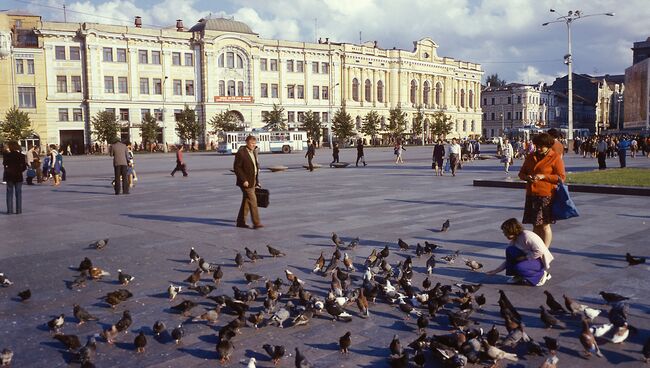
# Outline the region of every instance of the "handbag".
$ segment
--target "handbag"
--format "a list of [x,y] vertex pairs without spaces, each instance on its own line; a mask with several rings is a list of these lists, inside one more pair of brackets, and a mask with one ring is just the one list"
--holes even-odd
[[255,193],[257,200],[257,205],[258,207],[267,208],[269,204],[269,191],[270,190],[257,187],[256,189],[255,187]]
[[552,205],[552,215],[555,220],[562,220],[580,216],[579,215],[579,212],[573,201],[570,196],[568,187],[565,183],[560,180],[558,184],[553,198]]
[[26,175],[28,178],[32,178],[36,177],[36,171],[32,168],[28,168],[26,174]]

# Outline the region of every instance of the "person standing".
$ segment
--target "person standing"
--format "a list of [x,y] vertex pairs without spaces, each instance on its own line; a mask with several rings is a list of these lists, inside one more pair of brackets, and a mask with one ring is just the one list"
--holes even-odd
[[33,146],[27,151],[26,156],[26,162],[28,170],[26,179],[27,185],[33,185],[33,180],[36,175],[36,171],[33,167],[35,158],[35,150],[36,146]]
[[335,163],[339,163],[339,148],[338,143],[334,143],[332,152],[333,160],[330,165],[330,167]]
[[561,142],[561,134],[557,129],[553,128],[551,128],[546,132],[554,138],[554,143],[552,147],[553,150],[563,158],[564,152],[564,147],[562,143]]
[[121,189],[123,194],[129,194],[129,186],[127,176],[128,154],[127,146],[119,140],[110,146],[110,154],[113,158],[114,174],[114,185],[115,195],[119,195]]
[[50,164],[50,173],[53,178],[53,186],[59,186],[61,182],[61,166],[56,163],[60,161],[57,158],[59,154],[56,148],[56,145],[52,144],[50,146],[50,151],[48,155]]
[[183,177],[187,177],[188,175],[186,168],[186,164],[184,162],[183,155],[184,147],[183,145],[179,145],[176,152],[176,165],[174,169],[171,173],[172,178],[173,177],[176,171],[180,171],[183,173]]
[[[129,185],[129,187],[134,187],[135,185],[135,181],[137,181],[137,177],[134,166],[134,154],[133,149],[131,144],[129,143],[127,146],[127,174]],[[137,144],[136,142],[136,146],[137,148]]]
[[66,148],[66,155],[71,156],[72,156],[72,153],[71,146],[69,143]]
[[513,161],[514,154],[514,150],[512,146],[507,138],[504,139],[503,148],[503,157],[501,161],[504,165],[504,170],[506,174],[509,174],[509,168],[511,164]]
[[606,168],[606,158],[607,154],[608,146],[603,136],[599,136],[599,141],[597,147],[597,156],[598,160],[599,170],[605,170]]
[[620,165],[621,169],[626,167],[626,157],[627,151],[630,147],[630,143],[626,136],[624,135],[620,140],[618,143],[618,153]]
[[314,139],[308,146],[308,148],[305,157],[307,158],[308,162],[308,168],[310,172],[314,171],[313,163],[312,162],[313,158],[315,155],[315,150],[316,142]]
[[3,177],[6,183],[6,202],[7,214],[14,214],[14,192],[16,205],[15,210],[15,214],[22,214],[22,186],[23,178],[22,174],[27,168],[26,156],[20,152],[20,147],[16,141],[10,141],[7,145],[8,150],[3,152],[3,162],[4,172]]
[[456,171],[459,161],[461,152],[461,148],[456,139],[457,138],[452,138],[452,140],[449,149],[449,161],[452,174],[452,176],[456,176]]
[[403,163],[402,155],[405,150],[402,143],[398,140],[395,146],[394,151],[395,155],[397,156],[396,159],[395,163],[397,164],[399,163]]
[[363,140],[359,138],[357,141],[357,147],[356,145],[357,151],[357,155],[356,164],[357,168],[360,160],[361,160],[363,164],[363,166],[366,166],[365,156],[364,153],[364,149]]
[[443,168],[445,153],[445,147],[442,140],[438,139],[436,144],[434,145],[433,152],[433,161],[434,167],[436,171],[436,176],[443,176]]
[[533,224],[533,231],[540,236],[548,249],[552,242],[552,234],[551,225],[554,221],[552,214],[552,199],[557,183],[566,179],[563,161],[556,152],[551,149],[554,143],[553,137],[546,133],[542,133],[532,138],[536,148],[534,153],[527,156],[519,172],[519,179],[527,181],[523,224]]
[[264,227],[261,223],[259,218],[255,188],[260,187],[259,176],[259,167],[256,140],[255,136],[249,135],[246,139],[246,145],[239,148],[235,156],[233,167],[236,177],[236,185],[242,190],[242,200],[236,222],[236,226],[242,228],[250,228],[246,223],[246,218],[249,212],[252,220],[254,229],[258,229]]
[[66,181],[66,171],[63,162],[63,157],[62,152],[58,149],[55,164],[55,168],[57,168],[60,174],[60,178],[59,185],[61,181]]

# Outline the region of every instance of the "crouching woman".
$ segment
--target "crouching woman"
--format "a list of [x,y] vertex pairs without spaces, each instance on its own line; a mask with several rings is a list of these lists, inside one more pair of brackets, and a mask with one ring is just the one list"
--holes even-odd
[[554,257],[545,245],[543,240],[535,233],[528,230],[524,230],[523,225],[516,218],[512,218],[505,221],[501,226],[502,231],[507,239],[510,240],[510,244],[506,249],[506,259],[500,266],[493,270],[486,272],[487,275],[494,275],[504,270],[508,276],[512,276],[512,283],[536,286],[541,286],[552,277],[549,272],[550,264]]

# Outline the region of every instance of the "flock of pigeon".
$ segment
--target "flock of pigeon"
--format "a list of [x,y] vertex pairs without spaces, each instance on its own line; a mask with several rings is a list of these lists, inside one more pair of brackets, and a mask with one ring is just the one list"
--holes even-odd
[[[333,248],[331,256],[321,252],[313,267],[313,272],[329,280],[329,288],[311,288],[293,270],[285,269],[283,277],[274,278],[243,271],[252,263],[263,262],[263,258],[278,258],[286,255],[282,250],[267,244],[268,257],[246,247],[243,253],[237,253],[234,261],[238,271],[228,279],[244,278],[249,286],[244,290],[232,285],[232,293],[224,293],[221,289],[224,272],[221,265],[210,264],[193,246],[190,250],[188,263],[196,268],[182,283],[170,284],[167,289],[171,310],[179,314],[183,322],[168,326],[162,321],[155,321],[149,337],[142,328],[133,339],[133,350],[137,353],[145,352],[150,337],[160,341],[171,339],[175,344],[181,344],[185,333],[183,325],[189,322],[204,323],[218,330],[218,341],[214,348],[221,364],[229,364],[239,336],[247,333],[245,328],[286,328],[308,325],[312,319],[331,319],[344,333],[338,341],[341,354],[348,354],[356,336],[344,325],[356,318],[372,318],[372,309],[383,303],[393,306],[407,324],[414,318],[418,333],[414,340],[404,344],[397,334],[386,348],[390,367],[426,366],[463,367],[469,364],[485,364],[496,366],[501,360],[518,361],[523,355],[530,354],[544,356],[541,368],[558,367],[560,342],[557,337],[545,336],[542,341],[535,341],[526,332],[523,318],[503,290],[499,290],[498,303],[505,333],[495,322],[487,332],[480,328],[475,315],[480,314],[489,297],[478,293],[483,284],[444,284],[433,279],[438,261],[453,265],[460,257],[471,272],[483,268],[479,262],[461,257],[460,251],[441,253],[439,245],[427,242],[413,246],[398,238],[397,246],[389,245],[371,251],[362,264],[354,264],[353,258],[361,239],[351,239],[347,244],[334,232],[331,237]],[[628,297],[603,291],[599,294],[610,308],[606,316],[610,323],[594,324],[603,311],[578,302],[563,294],[564,303],[559,303],[549,290],[544,290],[547,304],[539,307],[541,321],[549,331],[582,325],[579,337],[584,356],[603,357],[598,344],[602,342],[621,343],[637,330],[628,321]],[[56,339],[75,356],[74,360],[84,368],[95,367],[97,343],[112,344],[128,332],[133,323],[130,311],[126,308],[118,321],[88,338],[83,346],[78,335],[61,333],[66,321],[64,313],[44,323]],[[79,275],[68,284],[71,289],[82,289],[90,281],[109,277],[110,273],[93,264],[89,257],[85,257],[78,266]],[[106,294],[103,299],[113,310],[134,296],[127,287],[134,277],[118,269],[119,288]],[[261,347],[275,365],[292,354],[285,346],[265,344]],[[100,319],[77,304],[73,304],[73,317],[81,324]],[[297,368],[312,367],[312,362],[295,346],[294,363]],[[13,353],[8,347],[0,353],[2,367],[11,365]],[[429,334],[427,330],[433,322],[451,330],[446,334]],[[628,253],[625,258],[630,266],[646,263],[646,258],[634,257]],[[641,350],[644,361],[650,361],[650,338]],[[104,239],[90,245],[100,251],[108,246],[109,240]],[[14,285],[5,274],[0,273],[0,286],[9,287]],[[31,298],[31,290],[19,291],[18,296],[24,303]],[[413,278],[416,271],[424,273],[421,285],[414,285]],[[256,367],[256,358],[252,357],[242,362],[249,368]],[[200,311],[196,308],[209,302],[210,309]],[[448,231],[450,224],[448,219],[440,231]]]

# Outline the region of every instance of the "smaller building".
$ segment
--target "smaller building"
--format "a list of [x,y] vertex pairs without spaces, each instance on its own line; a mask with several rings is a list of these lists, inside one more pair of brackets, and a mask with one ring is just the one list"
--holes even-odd
[[632,50],[633,50],[633,65],[641,62],[646,59],[650,58],[650,36],[644,41],[634,42]]
[[650,57],[631,66],[625,70],[625,81],[626,87],[624,93],[624,128],[633,130],[650,129],[650,99],[649,95],[650,87]]

